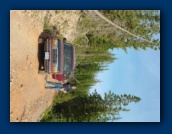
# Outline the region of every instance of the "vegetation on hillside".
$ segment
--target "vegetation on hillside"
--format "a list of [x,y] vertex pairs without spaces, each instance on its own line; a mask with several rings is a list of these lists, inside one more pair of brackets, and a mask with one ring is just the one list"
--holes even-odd
[[86,44],[92,47],[97,47],[103,45],[105,50],[116,48],[121,48],[126,51],[128,49],[127,48],[142,49],[146,50],[147,47],[157,50],[160,48],[160,41],[157,39],[153,39],[154,35],[159,34],[160,34],[160,11],[152,10],[100,10],[99,12],[108,19],[119,26],[120,27],[136,35],[145,39],[149,40],[151,42],[148,42],[144,40],[139,39],[115,27],[104,20],[92,11],[87,11],[87,12],[83,14],[83,17],[81,23],[80,23],[78,28],[79,34],[79,39],[77,39],[77,43],[80,44]]

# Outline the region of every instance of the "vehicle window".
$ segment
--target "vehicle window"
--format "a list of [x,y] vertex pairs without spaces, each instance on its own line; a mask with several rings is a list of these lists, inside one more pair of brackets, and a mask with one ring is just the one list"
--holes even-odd
[[70,71],[72,68],[72,46],[68,44],[65,44],[64,47],[64,71]]

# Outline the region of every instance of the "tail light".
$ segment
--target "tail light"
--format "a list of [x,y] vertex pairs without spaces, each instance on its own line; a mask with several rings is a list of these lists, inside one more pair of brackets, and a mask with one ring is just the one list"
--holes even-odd
[[63,74],[59,73],[54,73],[53,75],[52,73],[52,78],[58,80],[59,81],[63,81],[64,79],[64,78]]

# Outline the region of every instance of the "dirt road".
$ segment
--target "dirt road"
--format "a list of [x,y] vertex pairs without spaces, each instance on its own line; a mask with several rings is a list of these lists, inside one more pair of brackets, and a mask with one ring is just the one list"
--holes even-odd
[[[80,15],[79,11],[66,12],[62,12],[58,13],[55,11],[11,11],[10,14],[10,122],[35,122],[40,116],[47,107],[51,105],[53,97],[55,91],[51,91],[44,88],[44,77],[38,74],[38,59],[37,55],[38,51],[38,38],[40,34],[43,30],[44,18],[48,13],[50,17],[50,23],[54,25],[58,23],[60,31],[64,36],[68,38],[70,43],[75,37],[75,28],[79,19]],[[67,20],[68,26],[63,25]],[[49,74],[48,79],[52,80]],[[60,17],[62,18],[60,20],[56,19]]]

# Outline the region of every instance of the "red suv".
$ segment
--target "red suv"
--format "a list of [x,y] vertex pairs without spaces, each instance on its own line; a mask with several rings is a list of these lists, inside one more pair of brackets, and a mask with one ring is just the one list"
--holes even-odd
[[74,76],[75,60],[75,51],[74,46],[68,43],[66,43],[66,39],[60,40],[56,38],[52,37],[54,38],[49,37],[51,38],[39,38],[39,45],[42,45],[43,50],[42,48],[43,54],[42,53],[43,60],[42,58],[43,64],[39,66],[39,74],[46,74],[44,73],[52,74],[52,77],[57,80],[60,81],[71,78]]

